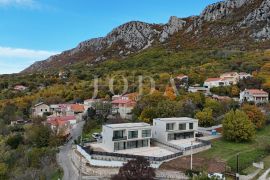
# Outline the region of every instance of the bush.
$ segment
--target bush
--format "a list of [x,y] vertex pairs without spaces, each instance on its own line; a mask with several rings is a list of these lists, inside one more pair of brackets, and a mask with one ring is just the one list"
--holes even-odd
[[23,143],[23,138],[20,134],[16,134],[16,135],[11,136],[7,139],[6,144],[12,148],[13,149],[17,149],[18,146]]

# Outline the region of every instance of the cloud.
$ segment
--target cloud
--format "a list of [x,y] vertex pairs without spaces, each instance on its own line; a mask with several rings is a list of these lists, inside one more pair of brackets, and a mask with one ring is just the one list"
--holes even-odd
[[15,48],[5,47],[0,46],[0,57],[12,57],[17,58],[15,57],[24,58],[39,59],[43,59],[48,57],[52,55],[59,54],[59,52],[53,51],[36,50],[28,49]]
[[25,7],[36,8],[38,7],[38,3],[34,0],[0,0],[0,8],[1,6],[4,7]]
[[16,48],[4,47],[0,46],[0,74],[13,73],[18,73],[32,64],[36,61],[40,60],[44,60],[52,55],[59,54],[59,52],[54,51],[36,50],[28,49]]

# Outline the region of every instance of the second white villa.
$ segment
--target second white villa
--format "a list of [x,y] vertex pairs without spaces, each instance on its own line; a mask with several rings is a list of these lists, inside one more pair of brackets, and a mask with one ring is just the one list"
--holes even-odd
[[112,124],[103,125],[102,130],[102,140],[100,141],[88,143],[85,147],[77,146],[77,150],[88,160],[91,165],[96,166],[118,167],[123,165],[124,162],[137,156],[143,156],[149,159],[152,165],[156,167],[160,166],[164,162],[177,157],[203,151],[211,148],[211,143],[202,139],[196,138],[196,134],[198,133],[198,121],[199,120],[185,117],[178,118],[158,118],[153,120],[153,125],[145,123],[134,123]]

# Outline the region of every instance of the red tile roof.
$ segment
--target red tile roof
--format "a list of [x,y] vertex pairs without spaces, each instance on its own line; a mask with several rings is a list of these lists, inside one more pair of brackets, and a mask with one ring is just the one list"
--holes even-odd
[[117,100],[112,101],[112,104],[119,105],[125,105],[129,107],[134,107],[136,104],[136,102],[132,100],[121,99],[117,99]]
[[69,124],[69,120],[74,120],[70,118],[72,117],[55,117],[53,118],[49,118],[47,121],[47,123],[55,126],[60,126],[64,125]]
[[84,105],[78,104],[71,104],[70,106],[71,110],[73,110],[75,112],[84,112],[85,108],[84,110]]
[[268,95],[268,93],[262,90],[256,89],[249,89],[245,91],[249,92],[250,94],[257,95]]
[[112,104],[126,104],[130,102],[132,100],[122,99],[117,99],[113,101],[112,100]]
[[208,82],[217,81],[224,80],[221,78],[209,78],[204,82]]

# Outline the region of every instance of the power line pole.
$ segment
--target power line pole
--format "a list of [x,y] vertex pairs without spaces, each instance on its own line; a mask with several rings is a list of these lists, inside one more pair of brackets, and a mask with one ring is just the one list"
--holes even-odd
[[190,169],[193,170],[193,141],[191,141],[191,165]]
[[239,152],[237,155],[237,162],[236,163],[237,167],[236,180],[239,180]]
[[[79,180],[82,180],[82,156],[80,153],[80,160],[79,173]],[[81,133],[80,140],[80,144],[82,148],[83,145],[82,138],[82,134]]]

